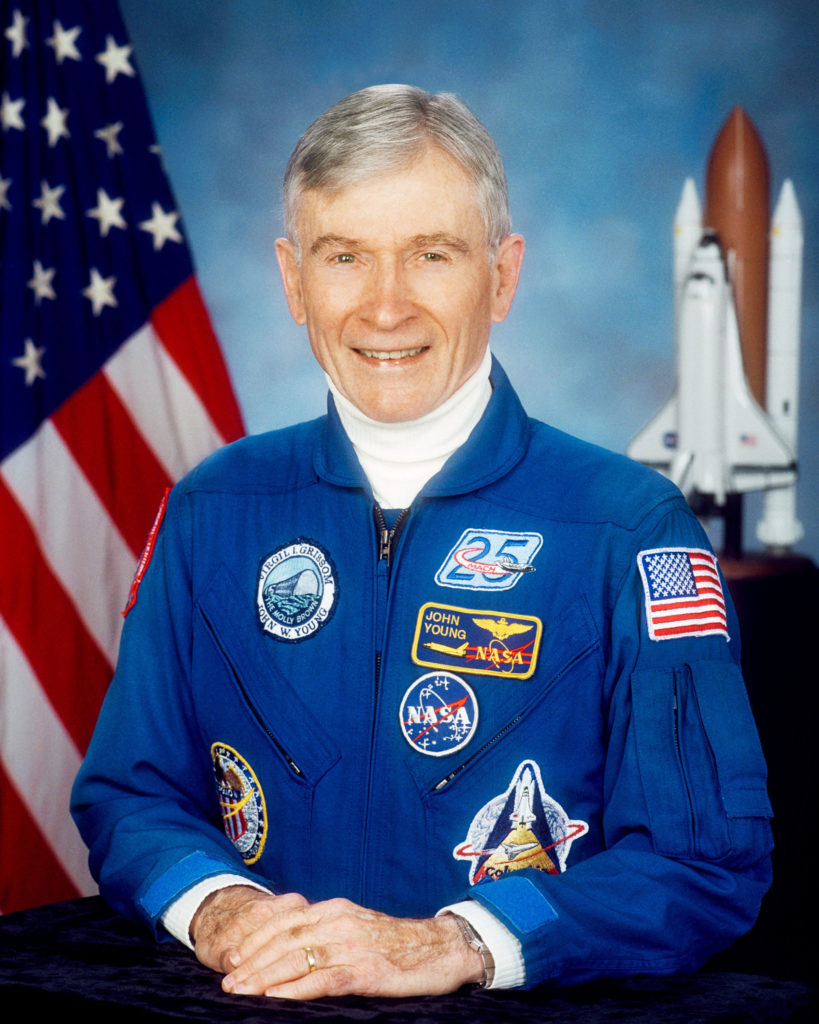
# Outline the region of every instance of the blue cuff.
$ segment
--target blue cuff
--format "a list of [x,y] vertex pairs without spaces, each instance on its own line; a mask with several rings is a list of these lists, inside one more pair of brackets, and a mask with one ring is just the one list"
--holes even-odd
[[190,887],[206,878],[219,874],[229,873],[236,874],[235,865],[211,857],[200,851],[195,851],[180,860],[150,883],[143,894],[137,898],[137,902],[147,916],[152,920],[157,920],[169,905]]
[[558,913],[537,885],[520,871],[498,879],[477,884],[469,891],[469,896],[481,903],[489,909],[515,934],[519,936],[529,934],[558,919]]

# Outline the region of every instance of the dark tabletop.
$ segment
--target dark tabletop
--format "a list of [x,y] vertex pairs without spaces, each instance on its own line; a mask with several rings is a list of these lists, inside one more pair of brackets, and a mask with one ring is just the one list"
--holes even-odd
[[175,942],[157,944],[138,927],[112,912],[98,896],[46,906],[0,917],[0,1007],[25,1007],[27,1018],[32,1010],[79,1010],[83,1024],[102,1020],[116,1024],[170,1020],[235,1022],[305,1022],[329,1019],[374,1022],[470,1022],[606,1024],[628,1022],[683,1024],[718,1021],[732,1024],[819,1021],[814,989],[802,983],[734,973],[701,973],[688,977],[598,983],[566,989],[494,992],[468,988],[447,996],[406,999],[332,998],[309,1003],[223,994],[218,975],[200,965],[189,951]]

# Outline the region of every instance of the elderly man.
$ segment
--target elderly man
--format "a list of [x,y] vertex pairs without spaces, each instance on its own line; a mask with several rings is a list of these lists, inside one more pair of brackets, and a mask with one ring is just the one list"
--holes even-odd
[[290,313],[306,330],[331,391],[326,418],[241,441],[213,455],[177,486],[157,519],[125,628],[118,670],[75,790],[74,811],[103,893],[116,908],[192,945],[201,961],[224,973],[225,990],[298,998],[347,993],[398,995],[448,992],[469,981],[500,987],[691,969],[751,926],[769,880],[770,835],[763,763],[739,672],[737,625],[708,542],[679,494],[664,478],[527,418],[488,346],[491,324],[506,318],[515,292],[525,244],[510,228],[503,164],[488,133],[457,98],[386,85],[356,92],[310,126],[291,157],[284,188],[287,236],[276,247]]

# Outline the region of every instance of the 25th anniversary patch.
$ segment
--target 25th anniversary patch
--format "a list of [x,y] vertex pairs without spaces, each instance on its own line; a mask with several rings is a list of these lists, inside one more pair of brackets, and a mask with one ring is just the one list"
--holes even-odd
[[507,678],[528,679],[535,671],[542,633],[542,621],[535,616],[465,608],[430,601],[419,610],[411,653],[413,661],[419,665],[477,674],[501,676]]
[[338,584],[335,567],[328,553],[315,542],[307,538],[300,538],[278,548],[265,558],[260,567],[257,586],[257,609],[262,628],[276,639],[287,642],[299,642],[311,636],[326,624],[333,614],[338,596]]

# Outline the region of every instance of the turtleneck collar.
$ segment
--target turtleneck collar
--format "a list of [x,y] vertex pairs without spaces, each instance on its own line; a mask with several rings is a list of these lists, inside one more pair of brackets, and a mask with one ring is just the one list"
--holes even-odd
[[371,419],[342,395],[327,376],[327,380],[340,419],[372,488],[375,499],[384,508],[402,508],[408,506],[427,481],[439,471],[451,454],[464,444],[486,408],[492,393],[489,377],[492,361],[488,346],[482,361],[474,374],[440,406],[416,420],[394,423],[385,423]]

